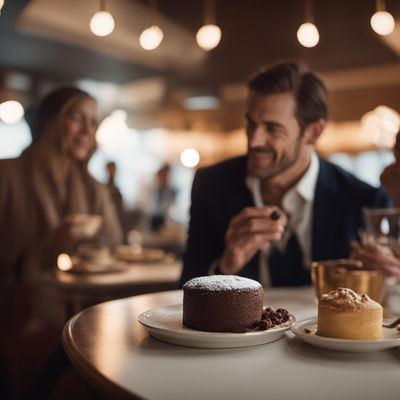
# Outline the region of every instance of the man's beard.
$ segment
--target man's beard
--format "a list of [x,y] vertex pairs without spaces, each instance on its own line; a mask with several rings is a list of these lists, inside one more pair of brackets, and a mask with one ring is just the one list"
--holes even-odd
[[[247,168],[249,174],[258,178],[265,179],[281,174],[295,164],[299,158],[300,153],[301,149],[301,137],[296,142],[293,155],[289,158],[285,158],[279,162],[278,160],[277,153],[272,149],[265,148],[261,147],[256,147],[248,151],[248,155]],[[267,154],[272,154],[272,160],[269,166],[263,168],[255,167],[257,168],[252,167],[252,163],[251,159],[253,154],[258,154],[256,153]]]

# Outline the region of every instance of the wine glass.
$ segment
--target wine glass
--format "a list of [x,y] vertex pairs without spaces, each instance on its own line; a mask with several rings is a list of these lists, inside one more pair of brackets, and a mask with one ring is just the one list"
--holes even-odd
[[361,237],[362,241],[367,240],[373,240],[379,245],[390,248],[394,254],[400,257],[400,208],[392,208],[378,209],[364,208],[363,211],[365,226],[365,230]]
[[[365,230],[360,232],[361,241],[364,245],[368,243],[375,243],[383,247],[383,251],[386,249],[400,259],[400,208],[380,208],[376,209],[368,208],[363,208],[363,214],[365,226]],[[400,282],[398,277],[390,277],[385,279],[386,293],[384,301],[384,305],[390,313],[400,314]]]

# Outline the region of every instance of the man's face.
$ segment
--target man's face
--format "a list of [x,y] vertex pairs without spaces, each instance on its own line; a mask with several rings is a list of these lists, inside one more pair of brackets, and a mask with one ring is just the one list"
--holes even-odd
[[248,107],[246,115],[247,121],[248,157],[248,164],[247,166],[249,174],[261,178],[269,178],[277,175],[285,171],[290,167],[298,160],[301,148],[305,145],[300,131],[300,127],[295,115],[295,99],[291,93],[284,93],[267,95],[251,92],[248,101]]

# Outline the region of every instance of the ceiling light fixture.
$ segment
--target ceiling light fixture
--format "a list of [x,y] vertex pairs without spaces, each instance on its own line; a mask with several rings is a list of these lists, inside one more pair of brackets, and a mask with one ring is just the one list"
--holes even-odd
[[370,22],[372,28],[377,34],[382,35],[388,35],[393,32],[395,26],[395,22],[393,17],[390,13],[386,11],[385,3],[384,0],[376,0],[376,11],[371,18]]
[[317,28],[314,22],[312,6],[311,0],[305,0],[305,21],[299,28],[297,32],[297,38],[301,45],[305,47],[310,48],[314,47],[318,44],[319,40],[319,33]]
[[115,25],[114,19],[110,12],[107,11],[105,4],[105,0],[100,0],[99,11],[94,14],[90,21],[90,29],[93,34],[97,36],[103,37],[111,34],[114,29]]
[[215,7],[214,0],[205,0],[205,10],[204,25],[197,31],[196,38],[198,45],[202,48],[207,51],[211,50],[217,46],[220,42],[222,33],[220,27],[215,24]]
[[142,48],[146,50],[153,50],[157,48],[161,43],[163,39],[164,35],[162,30],[157,23],[158,16],[157,11],[157,7],[156,0],[151,0],[151,26],[143,31],[140,36],[139,41]]
[[0,14],[1,16],[1,11],[4,5],[5,1],[6,0],[0,0]]

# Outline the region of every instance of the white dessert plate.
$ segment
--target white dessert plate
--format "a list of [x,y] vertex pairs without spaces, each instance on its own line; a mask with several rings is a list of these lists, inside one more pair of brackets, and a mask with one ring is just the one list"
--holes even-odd
[[182,325],[182,304],[177,304],[147,311],[139,315],[138,319],[141,324],[149,331],[150,335],[162,341],[183,346],[202,348],[227,348],[244,347],[263,344],[275,341],[281,338],[295,320],[291,314],[289,321],[276,327],[263,331],[244,333],[234,333],[206,332],[189,329]]
[[315,318],[294,323],[291,327],[292,332],[298,337],[309,344],[318,347],[330,350],[349,352],[373,352],[380,351],[400,346],[400,332],[395,328],[383,328],[383,338],[376,340],[356,340],[332,338],[320,336],[316,334],[317,328],[317,321]]

